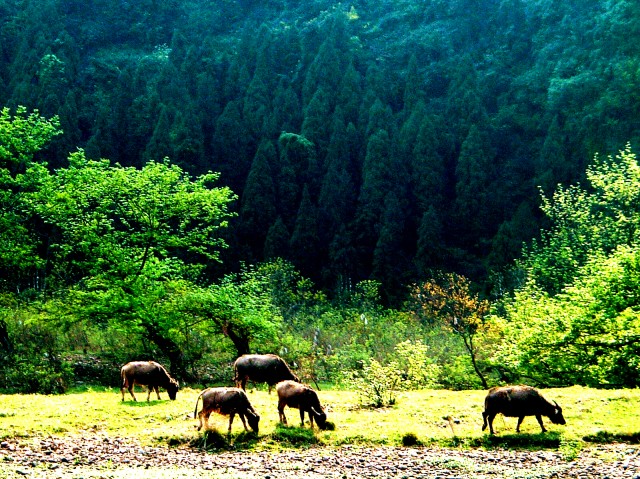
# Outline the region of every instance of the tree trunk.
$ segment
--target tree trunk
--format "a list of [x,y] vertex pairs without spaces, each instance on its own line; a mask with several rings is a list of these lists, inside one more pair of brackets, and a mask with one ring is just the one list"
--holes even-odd
[[7,328],[5,320],[0,319],[0,349],[4,350],[5,352],[9,354],[13,352],[13,346],[9,337]]
[[484,376],[477,365],[474,348],[473,347],[473,340],[471,336],[468,338],[463,334],[463,339],[465,346],[469,353],[472,363],[474,370],[480,379],[484,389],[488,389],[488,384]]
[[227,326],[223,328],[223,333],[233,342],[235,349],[236,347],[238,357],[250,353],[249,343],[250,339],[245,335],[236,332],[231,325],[227,325]]
[[146,324],[146,338],[158,346],[163,353],[169,358],[170,364],[170,374],[175,378],[183,380],[190,379],[190,375],[187,373],[184,362],[184,355],[180,347],[172,340],[163,336],[153,324]]

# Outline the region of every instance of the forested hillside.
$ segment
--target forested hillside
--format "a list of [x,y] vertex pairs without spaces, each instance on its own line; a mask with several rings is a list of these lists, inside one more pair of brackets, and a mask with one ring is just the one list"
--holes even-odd
[[483,280],[518,256],[523,242],[537,235],[541,224],[538,187],[551,194],[557,184],[580,180],[593,153],[613,154],[628,142],[639,144],[640,6],[634,1],[508,0],[355,1],[343,4],[325,1],[239,1],[1,0],[0,5],[0,104],[14,108],[21,104],[48,117],[58,114],[63,132],[41,156],[52,167],[66,166],[69,153],[81,146],[89,159],[107,158],[124,166],[138,166],[166,157],[194,176],[214,170],[239,198],[232,208],[238,213],[226,235],[230,247],[223,254],[223,267],[209,270],[215,276],[238,265],[282,256],[329,291],[339,291],[367,278],[381,280],[390,300],[399,298],[404,285],[440,268]]

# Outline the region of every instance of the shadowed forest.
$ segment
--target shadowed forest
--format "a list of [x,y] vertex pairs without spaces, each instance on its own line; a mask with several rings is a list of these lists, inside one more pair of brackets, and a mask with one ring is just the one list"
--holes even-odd
[[165,361],[175,375],[190,382],[227,381],[228,362],[244,352],[277,352],[299,368],[307,380],[362,381],[363,387],[377,377],[389,379],[388,389],[430,387],[469,388],[519,380],[544,385],[637,386],[640,380],[638,308],[640,175],[634,151],[640,142],[640,7],[634,1],[494,0],[308,2],[53,0],[0,0],[0,141],[0,351],[7,386],[34,377],[33,391],[58,391],[79,380],[113,384],[118,365],[141,356]]

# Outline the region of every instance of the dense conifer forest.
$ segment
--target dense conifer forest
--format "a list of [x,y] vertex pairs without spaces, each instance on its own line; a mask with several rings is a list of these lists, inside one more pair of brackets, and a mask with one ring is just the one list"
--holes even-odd
[[52,167],[65,166],[68,154],[80,146],[91,159],[107,158],[128,167],[167,157],[193,175],[215,170],[238,197],[224,267],[282,256],[329,291],[369,278],[380,280],[395,300],[405,284],[435,269],[453,270],[483,281],[490,271],[500,271],[520,254],[522,243],[537,235],[541,222],[538,187],[551,194],[558,183],[568,184],[583,178],[585,166],[595,153],[612,154],[640,136],[637,92],[640,9],[631,1],[503,0],[305,2],[195,1],[3,1],[0,5],[0,105],[36,108],[45,116],[59,115],[63,133],[42,156]]
[[[214,333],[231,340],[236,354],[255,349],[255,344],[289,344],[280,332],[306,337],[304,357],[321,345],[327,358],[333,356],[345,317],[365,317],[365,311],[403,311],[407,318],[391,322],[431,328],[437,316],[465,341],[456,344],[471,363],[446,363],[449,373],[467,368],[467,380],[446,386],[486,385],[487,373],[506,380],[517,368],[516,351],[498,350],[500,368],[470,340],[481,331],[476,318],[464,327],[448,322],[456,314],[410,307],[425,294],[452,298],[461,290],[477,314],[488,315],[484,299],[501,302],[507,293],[537,286],[552,299],[577,277],[586,278],[592,244],[606,256],[635,241],[634,233],[606,242],[574,234],[594,230],[584,217],[565,220],[585,205],[574,198],[590,197],[613,171],[592,165],[593,158],[629,158],[640,141],[640,6],[632,0],[394,0],[338,2],[248,1],[0,0],[0,97],[6,138],[20,138],[10,148],[0,142],[3,172],[3,249],[0,256],[5,309],[29,291],[50,307],[61,289],[74,294],[54,306],[66,311],[78,307],[66,328],[88,321],[100,330],[118,310],[120,333],[140,334],[157,346],[183,376],[190,375],[184,363],[202,358],[183,330],[175,332],[177,310],[211,322]],[[153,206],[166,214],[166,224],[146,223],[135,197],[148,191],[167,199]],[[362,330],[345,354],[354,362],[371,355]],[[242,303],[242,297],[263,298],[267,291],[280,319],[265,321],[274,311]],[[183,304],[172,303],[170,319],[158,320],[158,299],[178,294]],[[404,338],[424,337],[401,327],[387,339],[389,352]],[[51,207],[56,191],[71,191],[66,208]],[[516,301],[493,312],[503,319],[519,314]],[[509,319],[485,339],[489,344],[507,336]],[[558,383],[561,372],[545,363],[545,380]],[[327,298],[342,302],[343,313],[326,313]],[[235,329],[229,325],[250,308],[252,320]],[[0,337],[11,351],[7,325],[0,321]],[[13,211],[17,191],[26,194],[25,206]],[[100,204],[99,216],[72,216]],[[635,383],[628,370],[616,376],[619,383]],[[530,343],[531,358],[544,359]],[[628,204],[627,220],[638,213]],[[305,321],[292,319],[304,309]],[[145,277],[145,284],[124,280]],[[321,335],[331,329],[332,341]]]

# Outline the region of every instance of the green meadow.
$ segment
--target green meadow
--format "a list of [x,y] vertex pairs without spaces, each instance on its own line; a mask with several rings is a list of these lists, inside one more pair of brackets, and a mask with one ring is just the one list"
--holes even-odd
[[[389,408],[360,409],[356,392],[331,389],[318,392],[335,429],[325,431],[300,429],[298,410],[285,409],[290,427],[286,428],[278,425],[277,396],[262,389],[248,389],[248,396],[261,417],[259,435],[244,434],[241,421],[236,417],[230,439],[234,446],[250,450],[276,450],[293,447],[356,445],[434,445],[446,447],[474,447],[559,448],[569,455],[596,442],[640,442],[640,389],[600,390],[575,386],[568,388],[542,390],[544,396],[561,404],[567,422],[566,426],[554,425],[544,418],[548,433],[542,434],[534,417],[526,417],[519,435],[515,433],[516,419],[498,416],[494,423],[496,435],[492,437],[481,430],[484,391],[423,390],[398,393],[396,404]],[[197,422],[193,417],[198,390],[185,388],[179,391],[176,401],[168,401],[166,393],[161,392],[162,400],[145,401],[146,393],[137,392],[138,402],[133,402],[128,396],[123,403],[118,389],[84,389],[62,395],[0,395],[0,438],[30,438],[95,434],[112,437],[126,437],[145,445],[165,445],[180,447],[198,447],[206,444],[204,432],[194,429]],[[228,418],[213,414],[209,422],[211,427],[222,434],[224,441],[216,441],[216,447],[225,449]]]

